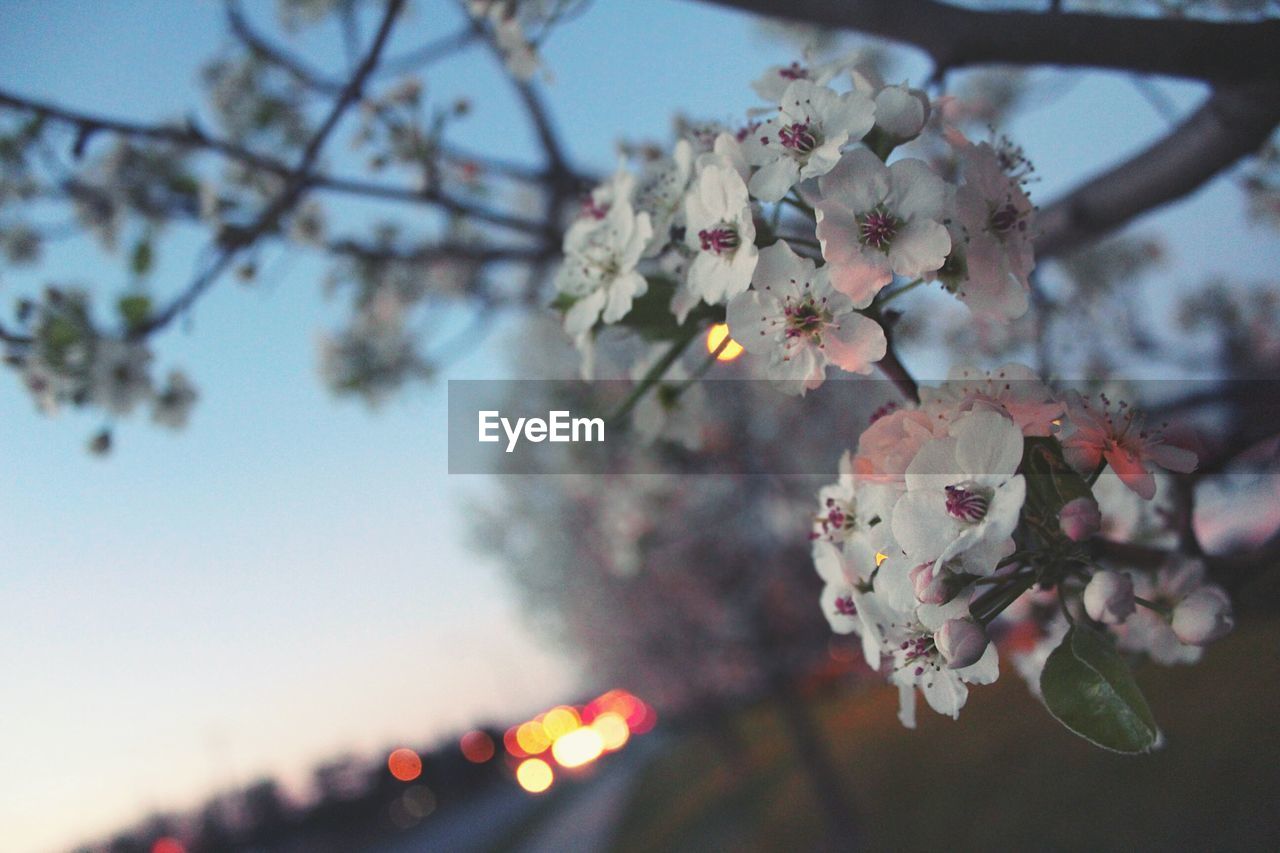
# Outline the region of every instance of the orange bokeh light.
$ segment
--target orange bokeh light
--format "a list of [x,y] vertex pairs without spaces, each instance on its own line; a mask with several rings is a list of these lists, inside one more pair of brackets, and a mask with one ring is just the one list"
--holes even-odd
[[567,768],[579,767],[597,759],[605,749],[601,735],[593,727],[576,729],[556,739],[552,746],[552,755],[559,764]]
[[541,759],[531,758],[524,761],[517,767],[516,778],[519,785],[525,790],[531,793],[540,793],[548,789],[554,780],[554,774],[549,764]]
[[519,725],[516,736],[518,746],[528,755],[536,755],[546,750],[550,746],[551,741],[543,727],[542,723],[537,721],[530,721]]
[[[714,353],[729,336],[729,330],[727,324],[719,323],[710,327],[707,334],[706,345],[708,353]],[[731,338],[715,358],[719,361],[728,362],[737,358],[743,353],[743,347]]]
[[486,732],[479,730],[474,730],[464,734],[460,740],[460,748],[465,758],[473,763],[483,763],[488,761],[495,755],[495,746],[492,738]]
[[388,768],[394,778],[400,781],[408,782],[417,779],[422,773],[422,761],[418,754],[413,750],[406,748],[398,748],[391,752],[388,758]]
[[546,736],[553,741],[580,727],[580,718],[576,710],[568,706],[559,706],[549,711],[543,716],[541,724]]

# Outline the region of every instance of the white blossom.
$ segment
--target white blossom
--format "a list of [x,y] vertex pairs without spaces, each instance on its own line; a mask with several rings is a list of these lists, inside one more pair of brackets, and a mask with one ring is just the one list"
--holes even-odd
[[943,222],[947,205],[947,186],[922,159],[901,159],[887,166],[867,149],[855,149],[845,154],[836,167],[819,179],[819,199],[814,203],[817,219],[817,234],[824,258],[828,261],[833,286],[859,303],[865,303],[897,275],[913,279],[941,268],[952,244]]
[[751,132],[744,144],[747,160],[758,169],[749,182],[751,194],[765,202],[778,202],[800,181],[825,175],[835,167],[846,144],[860,140],[873,127],[875,106],[871,99],[856,91],[839,94],[827,87],[801,78],[789,84],[779,100],[778,115]]
[[783,240],[761,250],[751,289],[733,298],[728,305],[727,320],[731,336],[749,352],[767,358],[766,373],[772,379],[782,380],[784,390],[801,394],[822,384],[829,363],[852,373],[870,373],[873,364],[884,356],[888,343],[879,324],[854,310],[853,300],[831,288],[826,268],[816,268],[814,262],[796,255]]

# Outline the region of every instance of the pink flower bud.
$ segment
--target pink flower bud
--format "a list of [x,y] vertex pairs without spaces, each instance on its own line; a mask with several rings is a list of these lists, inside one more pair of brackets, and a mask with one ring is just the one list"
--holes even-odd
[[1185,598],[1174,608],[1172,616],[1172,631],[1182,643],[1199,646],[1205,645],[1224,636],[1234,628],[1234,620],[1231,603],[1225,591],[1214,585],[1205,585],[1198,588]]
[[983,657],[989,642],[983,627],[971,618],[948,619],[934,635],[934,643],[950,669],[959,669],[973,665]]
[[939,605],[944,604],[952,599],[954,595],[950,588],[949,577],[950,573],[945,570],[935,571],[933,562],[927,562],[919,565],[910,570],[908,574],[913,586],[916,599],[921,603]]
[[1106,624],[1117,625],[1123,623],[1136,609],[1133,583],[1127,574],[1103,570],[1095,573],[1085,589],[1083,595],[1084,607],[1090,618]]
[[1101,527],[1101,516],[1097,503],[1092,497],[1083,496],[1071,500],[1062,507],[1059,516],[1059,522],[1062,532],[1074,542],[1080,542],[1097,534]]

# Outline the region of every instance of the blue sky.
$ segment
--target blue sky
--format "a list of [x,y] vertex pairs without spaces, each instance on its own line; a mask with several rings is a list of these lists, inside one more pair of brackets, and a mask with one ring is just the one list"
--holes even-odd
[[[190,331],[172,330],[156,343],[159,363],[184,367],[202,389],[191,427],[174,435],[138,422],[122,424],[110,459],[92,459],[82,448],[98,421],[81,415],[41,418],[8,372],[0,380],[0,681],[5,687],[0,816],[8,850],[47,850],[120,826],[151,809],[186,806],[216,790],[267,773],[296,778],[316,761],[350,749],[365,753],[393,742],[420,743],[487,716],[502,719],[569,694],[576,675],[570,662],[531,636],[497,568],[468,549],[467,501],[483,498],[482,483],[446,476],[444,383],[413,389],[377,412],[332,399],[315,376],[315,336],[341,313],[319,295],[322,266],[305,255],[274,260],[264,283],[251,289],[226,280],[198,306]],[[613,164],[612,143],[622,136],[665,139],[673,110],[729,120],[754,103],[747,83],[767,64],[793,58],[786,45],[767,45],[746,19],[688,2],[603,0],[556,35],[545,52],[556,77],[547,94],[574,158],[603,172]],[[0,5],[0,86],[94,111],[148,119],[179,115],[198,100],[197,69],[222,44],[220,3],[155,0],[110,4],[76,0],[10,0]],[[1013,129],[1044,177],[1034,190],[1041,201],[1154,136],[1164,123],[1125,82],[1099,74],[1071,87]],[[501,78],[481,53],[429,74],[428,94],[444,101],[466,94],[477,108],[455,139],[508,157],[537,157]],[[1221,185],[1146,225],[1191,234],[1208,214],[1233,223],[1207,259],[1193,247],[1175,255],[1172,274],[1189,280],[1207,271],[1267,273],[1276,251],[1259,251],[1240,219],[1238,195]],[[0,300],[42,281],[80,281],[107,295],[125,280],[83,240],[52,246],[38,274],[0,272]],[[156,291],[185,282],[200,244],[194,234],[175,232],[159,256]],[[452,27],[456,15],[442,3],[422,3],[393,46],[402,48]],[[455,364],[450,377],[495,378],[505,371],[500,337],[492,337]],[[298,44],[320,63],[337,47],[331,35],[318,32]],[[1168,85],[1167,93],[1183,108],[1198,100],[1198,86]]]

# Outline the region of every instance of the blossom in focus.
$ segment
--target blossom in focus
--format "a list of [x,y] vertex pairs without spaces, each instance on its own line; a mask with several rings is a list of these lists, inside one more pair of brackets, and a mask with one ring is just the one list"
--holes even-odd
[[851,455],[847,450],[839,461],[839,480],[820,489],[818,496],[819,507],[809,536],[811,540],[831,543],[838,546],[855,537],[865,542],[878,552],[896,551],[887,519],[891,501],[886,505],[882,488],[864,481],[855,475]]
[[752,195],[766,202],[778,202],[800,181],[828,174],[840,159],[841,151],[846,144],[860,140],[874,125],[875,104],[869,97],[856,91],[839,94],[827,87],[804,79],[797,79],[788,85],[779,101],[777,116],[755,129],[743,142],[748,161],[759,168],[751,178],[749,187]]
[[1100,394],[1101,406],[1094,405],[1081,395],[1074,394],[1068,404],[1068,422],[1071,430],[1062,441],[1065,459],[1081,473],[1088,474],[1095,470],[1104,459],[1126,486],[1148,501],[1155,496],[1156,484],[1152,464],[1181,474],[1193,471],[1197,464],[1196,453],[1165,443],[1162,431],[1145,428],[1143,416],[1123,402],[1113,412],[1110,399]]
[[1026,436],[1050,436],[1054,421],[1064,413],[1064,404],[1054,399],[1050,390],[1031,368],[1015,363],[1008,363],[994,370],[986,371],[967,366],[958,366],[951,369],[946,380],[936,387],[922,386],[919,391],[922,408],[937,420],[946,421],[957,414],[981,408],[989,408],[1006,414]]
[[[1025,479],[1015,472],[1023,454],[1023,437],[1019,428],[1003,415],[993,411],[973,411],[958,418],[951,426],[948,437],[935,439],[923,445],[908,467],[905,476],[907,490],[895,506],[892,521],[894,536],[914,563],[936,561],[941,564],[953,556],[975,549],[991,558],[1007,549],[1007,541],[1016,528],[1026,493]],[[997,558],[984,570],[975,566],[969,572],[988,575],[995,571]]]
[[1034,267],[1034,208],[1023,189],[1021,174],[1010,175],[1008,170],[1018,168],[1023,161],[1015,150],[998,150],[987,143],[973,144],[956,134],[952,140],[956,148],[965,181],[956,188],[954,199],[954,218],[951,224],[953,256],[937,277],[977,315],[1006,323],[1025,314],[1028,308],[1029,276]]
[[707,303],[716,304],[745,291],[750,283],[759,256],[755,243],[756,234],[746,184],[729,160],[719,155],[700,155],[697,175],[685,199],[686,243],[695,254],[688,271],[687,285],[691,293],[700,297]]
[[886,351],[887,343],[882,327],[873,320],[855,311],[851,299],[831,289],[826,268],[816,269],[813,261],[797,256],[783,240],[761,250],[751,289],[731,299],[726,311],[731,336],[750,353],[767,357],[766,372],[770,378],[784,381],[784,390],[802,394],[823,384],[828,363],[853,373],[868,373]]
[[761,76],[751,83],[751,87],[759,97],[768,102],[777,103],[781,102],[788,87],[797,80],[809,81],[820,86],[829,82],[845,69],[856,63],[858,57],[850,56],[823,63],[812,64],[795,61],[785,65],[770,66]]
[[947,205],[947,186],[922,159],[900,159],[888,167],[866,148],[849,151],[831,171],[819,178],[819,197],[814,204],[817,220],[816,231],[824,258],[829,263],[832,285],[860,305],[866,303],[897,275],[913,279],[941,268],[952,245],[943,221]]
[[930,113],[929,99],[923,91],[912,88],[905,84],[886,84],[868,71],[854,71],[853,80],[856,89],[874,100],[875,106],[875,127],[896,145],[909,141],[919,135],[927,123]]
[[944,419],[932,417],[924,411],[916,408],[899,408],[873,420],[860,437],[853,465],[859,476],[873,482],[905,487],[905,473],[914,456],[924,444],[936,438],[946,436],[949,425]]
[[819,540],[813,543],[813,557],[816,569],[824,584],[820,599],[820,606],[833,631],[840,634],[856,633],[861,639],[865,658],[869,666],[878,670],[883,639],[881,627],[886,622],[889,612],[877,599],[872,589],[871,578],[876,568],[876,551],[865,543],[856,539],[850,539],[840,548],[829,542]]
[[[937,712],[956,718],[967,700],[969,684],[987,684],[996,681],[999,674],[998,657],[995,646],[987,643],[976,661],[967,666],[952,668],[939,650],[935,636],[949,621],[969,619],[968,604],[963,597],[943,607],[920,611],[918,615],[902,616],[885,628],[885,646],[893,661],[893,671],[889,679],[898,686],[900,702],[899,719],[906,728],[915,728],[916,689],[923,694],[927,703]],[[963,644],[958,644],[953,650],[973,651],[967,639],[957,636],[956,640],[966,639]]]
[[672,228],[682,220],[684,212],[684,198],[693,172],[693,150],[688,140],[677,141],[671,156],[654,159],[645,164],[634,190],[634,203],[637,209],[649,215],[653,230],[652,238],[644,253],[644,257],[656,257],[671,241]]

